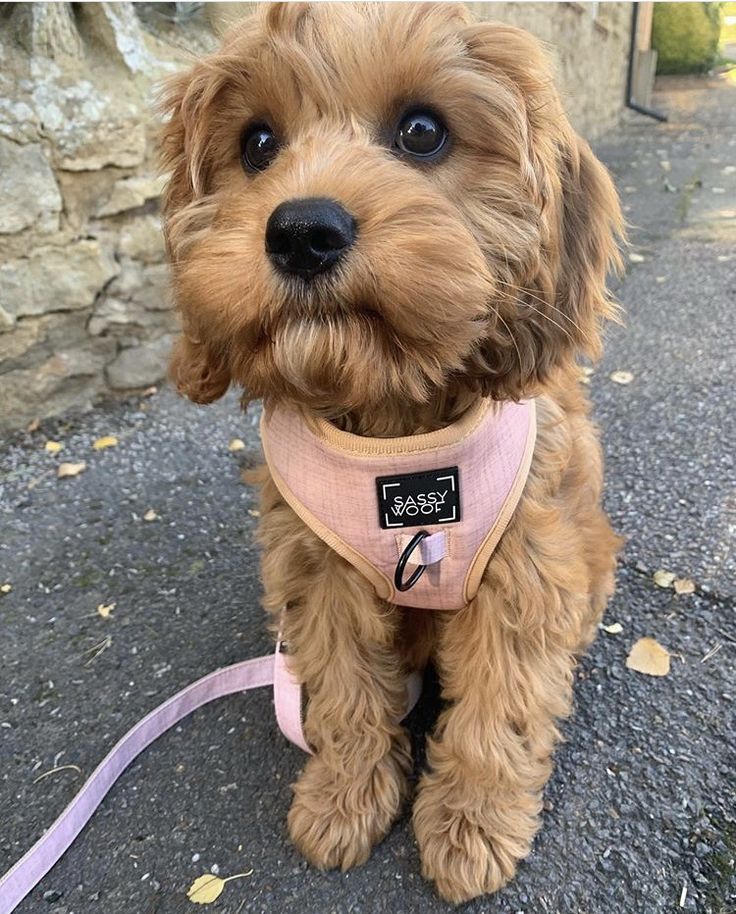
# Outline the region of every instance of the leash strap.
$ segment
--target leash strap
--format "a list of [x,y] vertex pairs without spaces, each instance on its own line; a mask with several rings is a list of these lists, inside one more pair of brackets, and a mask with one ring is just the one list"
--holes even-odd
[[274,700],[275,712],[278,725],[283,734],[293,743],[310,755],[312,751],[306,740],[303,730],[303,724],[301,704],[301,686],[292,673],[286,660],[285,645],[280,639],[277,643],[274,659]]
[[[282,643],[279,639],[275,654],[243,661],[213,672],[186,687],[153,710],[134,726],[115,744],[55,822],[31,848],[0,880],[0,914],[10,914],[64,854],[82,830],[118,778],[131,762],[160,736],[195,710],[216,699],[232,694],[270,685],[274,686],[274,702],[277,721],[284,735],[307,753],[312,753],[304,735],[301,711],[301,686],[290,670]],[[419,673],[412,673],[407,680],[408,715],[420,695],[422,681]]]
[[280,704],[293,704],[295,698],[297,711],[300,707],[300,694],[293,695],[294,688],[300,693],[300,688],[289,672],[283,654],[277,653],[276,657],[268,655],[244,661],[213,672],[188,686],[153,710],[127,732],[112,748],[56,821],[22,858],[0,879],[0,914],[10,914],[60,858],[74,841],[123,771],[138,755],[161,735],[192,712],[215,699],[239,692],[273,684],[277,674],[280,681]]

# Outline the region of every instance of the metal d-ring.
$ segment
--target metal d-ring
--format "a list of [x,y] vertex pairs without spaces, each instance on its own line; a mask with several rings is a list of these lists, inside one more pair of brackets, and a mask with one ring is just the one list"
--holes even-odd
[[416,584],[427,566],[423,564],[419,564],[407,581],[403,581],[403,575],[408,561],[412,554],[419,545],[429,534],[425,531],[420,531],[412,538],[403,551],[397,563],[394,576],[394,584],[397,591],[403,592],[407,591]]

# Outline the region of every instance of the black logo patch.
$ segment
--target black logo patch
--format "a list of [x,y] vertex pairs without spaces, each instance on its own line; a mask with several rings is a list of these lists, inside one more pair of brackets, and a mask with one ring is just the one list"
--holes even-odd
[[380,526],[384,529],[458,522],[460,518],[460,499],[458,467],[452,467],[431,471],[376,478]]

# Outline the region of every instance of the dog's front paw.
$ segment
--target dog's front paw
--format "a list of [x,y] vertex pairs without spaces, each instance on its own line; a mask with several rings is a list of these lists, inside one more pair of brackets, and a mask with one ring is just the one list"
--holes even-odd
[[352,776],[330,770],[318,756],[310,759],[294,790],[294,800],[288,816],[289,833],[295,845],[309,862],[322,869],[340,868],[344,870],[364,863],[368,858],[372,848],[389,830],[398,812],[406,791],[406,761],[403,755],[388,755],[371,770]]
[[496,809],[487,797],[482,801],[467,803],[457,789],[447,786],[433,776],[425,778],[414,806],[413,824],[421,856],[423,877],[434,882],[440,897],[456,905],[500,889],[514,876],[517,863],[528,854],[532,837],[537,827],[536,818],[521,810],[515,811],[505,804],[503,809]]

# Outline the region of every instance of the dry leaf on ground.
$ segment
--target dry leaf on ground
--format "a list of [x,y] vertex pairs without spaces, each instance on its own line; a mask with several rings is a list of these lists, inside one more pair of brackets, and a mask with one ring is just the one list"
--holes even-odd
[[670,670],[670,653],[654,639],[646,637],[638,640],[632,647],[626,660],[626,667],[635,671],[652,676],[666,676]]
[[94,441],[92,446],[96,450],[100,450],[117,446],[118,444],[118,438],[113,435],[108,435],[99,438]]
[[155,510],[151,508],[147,510],[143,516],[144,521],[150,522],[156,520],[159,516]]
[[259,517],[261,516],[261,512],[259,510],[255,509],[248,509],[248,514],[253,517]]
[[60,464],[57,471],[57,477],[60,478],[73,477],[77,476],[86,469],[86,462],[82,461],[77,463],[65,462]]
[[244,442],[240,438],[235,438],[230,441],[228,445],[228,450],[231,452],[235,452],[243,450],[246,446]]
[[12,590],[12,585],[9,583],[3,583],[0,587],[0,593],[5,594],[10,593]]
[[674,580],[673,584],[675,592],[679,595],[685,595],[694,593],[696,589],[694,581],[687,578],[679,578]]
[[666,589],[671,588],[677,576],[672,572],[667,571],[663,569],[659,569],[654,573],[653,578],[655,584],[660,587]]
[[97,607],[97,613],[103,618],[109,618],[112,612],[116,608],[116,604],[117,603],[113,602],[109,604],[99,604]]
[[629,261],[635,264],[642,263],[646,260],[641,254],[634,252],[630,252],[629,257]]
[[225,879],[210,873],[202,875],[195,880],[190,887],[187,893],[189,900],[198,904],[209,904],[217,900],[222,892],[227,882],[249,876],[253,873],[252,869],[247,872],[231,876]]
[[618,634],[623,631],[623,627],[620,622],[615,622],[609,625],[603,625],[602,627],[605,632],[609,634]]
[[632,372],[624,370],[618,370],[610,373],[610,380],[619,385],[628,385],[633,381],[634,377]]
[[55,454],[63,449],[63,444],[56,441],[49,440],[45,443],[44,447],[47,452],[51,454]]
[[36,416],[26,427],[26,432],[30,434],[38,430],[40,423],[40,419]]
[[202,904],[208,904],[213,902],[219,897],[223,890],[225,885],[225,881],[219,877],[212,874],[206,874],[197,878],[192,884],[187,893],[189,900],[195,903]]

